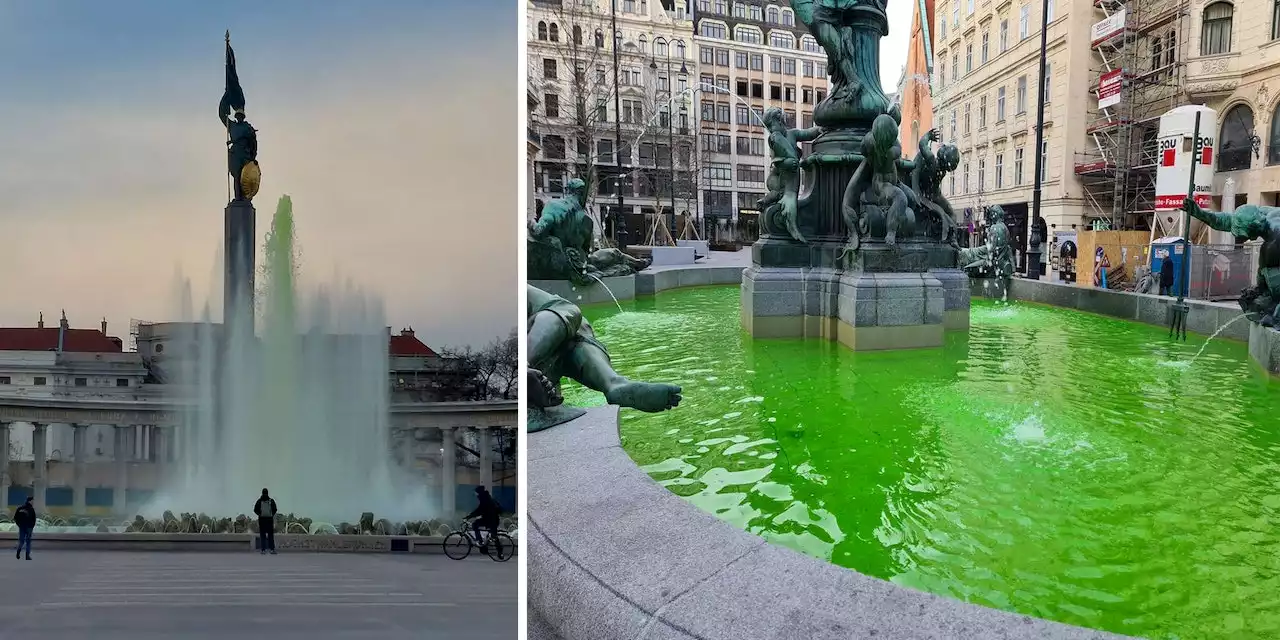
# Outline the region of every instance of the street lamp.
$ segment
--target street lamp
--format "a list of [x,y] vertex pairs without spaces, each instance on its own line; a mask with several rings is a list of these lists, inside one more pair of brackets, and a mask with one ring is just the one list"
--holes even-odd
[[[676,225],[675,176],[674,119],[674,106],[673,102],[674,94],[672,90],[671,48],[669,42],[666,51],[666,76],[668,85],[667,90],[668,101],[666,109],[667,113],[669,180],[669,186],[671,210],[671,217],[669,226],[671,238],[674,244],[677,232]],[[682,57],[679,73],[681,78],[687,78],[688,72],[687,67]],[[657,68],[656,57],[651,60],[650,70],[656,76]],[[683,99],[681,106],[683,111]]]

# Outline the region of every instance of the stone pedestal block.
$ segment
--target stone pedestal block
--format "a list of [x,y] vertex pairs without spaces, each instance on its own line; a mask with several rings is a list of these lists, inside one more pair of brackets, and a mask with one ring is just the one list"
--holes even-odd
[[943,322],[945,330],[968,330],[970,323],[970,283],[968,275],[962,270],[957,268],[933,269],[928,272],[942,284],[944,297],[944,311]]
[[1250,356],[1272,375],[1280,375],[1280,330],[1264,327],[1255,323],[1250,323],[1249,332],[1248,347]]

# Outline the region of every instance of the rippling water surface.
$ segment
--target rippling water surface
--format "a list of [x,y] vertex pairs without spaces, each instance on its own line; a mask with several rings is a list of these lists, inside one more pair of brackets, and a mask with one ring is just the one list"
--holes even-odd
[[[971,331],[949,333],[944,349],[859,355],[823,341],[751,340],[740,330],[737,287],[678,290],[642,301],[584,309],[621,372],[634,378],[682,384],[685,401],[676,411],[651,415],[624,409],[621,430],[626,451],[657,481],[706,511],[779,544],[903,585],[985,605],[1116,632],[1159,638],[1280,637],[1280,385],[1257,370],[1242,344],[1215,340],[1193,364],[1188,364],[1205,337],[1174,344],[1160,328],[1028,304],[1002,308],[974,300]],[[566,397],[575,404],[599,404],[598,394],[567,387]]]

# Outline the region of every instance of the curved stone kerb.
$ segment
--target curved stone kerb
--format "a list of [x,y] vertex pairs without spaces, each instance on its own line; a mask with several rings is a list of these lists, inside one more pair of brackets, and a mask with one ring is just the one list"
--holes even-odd
[[615,638],[695,638],[703,640],[894,638],[973,638],[1042,639],[1115,638],[1119,636],[982,607],[898,586],[772,544],[705,513],[651,480],[620,447],[617,407],[595,407],[575,421],[528,436],[528,594],[530,607],[566,640],[607,640]]

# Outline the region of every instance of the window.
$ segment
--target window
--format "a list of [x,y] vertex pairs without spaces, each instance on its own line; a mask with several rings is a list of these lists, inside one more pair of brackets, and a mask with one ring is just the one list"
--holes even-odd
[[549,93],[544,95],[544,103],[545,115],[549,118],[555,118],[559,117],[559,108],[558,95],[556,94]]
[[1233,10],[1233,6],[1225,2],[1216,2],[1206,7],[1203,14],[1203,19],[1201,41],[1201,55],[1211,55],[1229,52],[1231,48]]
[[979,102],[978,121],[978,126],[980,130],[986,128],[987,124],[987,96],[981,96]]
[[1027,76],[1024,75],[1019,77],[1017,82],[1016,107],[1016,114],[1020,115],[1026,113],[1027,91]]
[[721,102],[716,104],[716,121],[721,123],[728,124],[731,122],[730,117],[730,107],[728,103]]
[[574,25],[572,35],[573,43],[576,45],[582,45],[582,28],[578,25]]
[[1000,24],[999,41],[999,51],[1004,53],[1008,48],[1008,19],[1002,19]]
[[727,27],[722,23],[707,21],[700,22],[700,35],[707,37],[719,39],[727,39]]
[[791,58],[786,58],[784,61],[784,75],[794,76],[797,74],[796,63],[795,59]]
[[939,88],[945,87],[946,71],[946,64],[945,60],[939,62],[938,73],[938,82]]
[[[1163,35],[1157,35],[1150,40],[1151,59],[1151,70],[1154,71],[1163,67]],[[1163,73],[1155,73],[1152,78],[1158,82],[1162,80]],[[1276,2],[1275,8],[1280,9],[1280,2]],[[1273,25],[1273,40],[1275,37],[1275,28]]]
[[1041,155],[1040,159],[1041,165],[1040,178],[1041,182],[1047,181],[1048,175],[1048,140],[1042,142]]
[[548,40],[548,28],[546,22],[540,21],[537,26],[537,40],[544,41]]
[[972,43],[967,43],[965,50],[965,73],[967,74],[972,72],[973,66],[973,47]]
[[669,57],[669,51],[667,42],[661,38],[657,38],[654,42],[654,53],[655,57]]
[[728,164],[717,164],[709,164],[703,168],[703,178],[709,186],[713,187],[732,188],[733,184],[732,166]]
[[1024,150],[1022,147],[1015,149],[1014,160],[1014,186],[1020,186],[1023,182]]
[[820,46],[812,36],[806,35],[801,38],[801,48],[805,51],[818,53],[822,51]]
[[749,19],[756,21],[761,21],[762,17],[762,8],[757,5],[749,5],[748,8]]
[[738,179],[741,182],[756,183],[764,183],[766,178],[765,168],[762,166],[738,164],[737,168],[738,174]]
[[646,36],[642,34],[638,39],[638,49],[641,54],[646,54],[648,41]]
[[1003,170],[1003,153],[997,153],[995,156],[995,162],[994,166],[995,172],[995,188],[1000,189],[1004,187]]
[[740,125],[745,125],[750,124],[751,120],[749,111],[746,105],[738,104],[735,109],[736,113],[736,123]]
[[1019,39],[1021,40],[1029,37],[1030,31],[1030,5],[1024,5],[1020,7],[1019,14]]
[[605,44],[605,39],[602,30],[596,30],[594,38],[595,48],[603,48]]
[[1217,171],[1236,171],[1250,168],[1252,156],[1252,138],[1254,130],[1254,116],[1250,107],[1242,103],[1229,109],[1223,121],[1219,141]]
[[957,112],[954,108],[951,112],[950,130],[951,128],[950,136],[950,140],[954,141],[958,138],[957,119]]
[[750,57],[750,68],[754,71],[763,71],[763,54],[753,53]]
[[974,0],[966,0],[966,15],[971,17],[974,13],[975,9],[975,4]]
[[949,186],[948,195],[956,196],[956,177],[955,172],[951,172],[949,176]]
[[959,69],[960,67],[958,54],[953,54],[951,62],[952,70],[952,75],[951,79],[953,83],[958,82],[959,76]]
[[[947,36],[947,26],[948,22],[944,19],[940,21],[939,28],[939,37],[941,40],[945,40]],[[945,15],[945,12],[942,13]]]
[[38,376],[33,378],[33,386],[45,386],[47,383],[47,378],[42,376]]
[[965,135],[969,135],[971,132],[971,104],[967,101],[964,105],[964,117],[963,122],[964,126],[963,130]]
[[773,73],[782,74],[782,58],[778,56],[770,56],[770,71]]
[[749,63],[748,64],[749,57],[747,52],[735,52],[735,67],[738,69],[748,69]]
[[794,36],[791,33],[783,31],[771,31],[769,38],[769,45],[778,48],[795,49],[795,44]]
[[802,63],[802,75],[805,77],[814,77],[814,68],[813,61],[805,60]]
[[765,21],[770,24],[778,24],[780,23],[778,7],[770,6],[766,10],[765,17]]
[[87,387],[87,378],[82,377],[78,377],[74,379],[74,387]]
[[597,162],[606,163],[614,163],[614,157],[613,140],[609,139],[601,139],[597,141]]
[[813,92],[812,88],[808,87],[802,87],[802,93],[801,102],[805,104],[813,104]]
[[735,40],[745,43],[754,44],[763,44],[763,36],[760,30],[752,27],[740,26],[735,27]]
[[701,64],[709,65],[714,64],[714,48],[704,46],[699,48]]
[[986,171],[985,157],[983,157],[978,159],[977,170],[977,179],[976,183],[978,192],[981,193],[985,190],[985,169]]
[[11,378],[8,376],[0,376],[0,385],[7,385],[11,384]]
[[981,39],[980,64],[986,64],[989,59],[989,32],[983,32]]
[[758,81],[751,81],[751,98],[758,99],[763,99],[764,96],[763,83]]
[[548,58],[543,60],[543,75],[545,79],[552,80],[558,79],[558,72],[557,61],[554,59]]
[[971,190],[970,174],[968,161],[964,161],[962,165],[963,193],[968,194]]
[[1047,0],[1047,5],[1046,22],[1052,22],[1055,18],[1055,5],[1054,0]]
[[1043,79],[1043,94],[1042,98],[1044,103],[1051,103],[1052,72],[1052,68],[1051,64],[1046,62],[1045,67],[1045,73]]
[[729,50],[718,48],[715,50],[716,64],[718,66],[729,67]]
[[792,10],[785,8],[782,11],[782,22],[784,26],[795,26],[794,17]]
[[1005,107],[1006,87],[1001,86],[997,90],[996,113],[996,121],[1000,122],[1005,120]]

